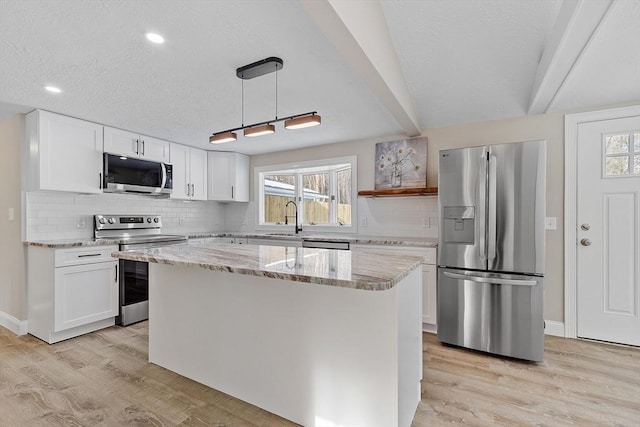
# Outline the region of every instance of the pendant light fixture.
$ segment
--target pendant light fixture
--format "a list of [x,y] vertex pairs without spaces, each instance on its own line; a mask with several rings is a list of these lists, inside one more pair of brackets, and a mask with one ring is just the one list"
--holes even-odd
[[275,118],[272,120],[265,121],[244,126],[244,84],[242,84],[242,97],[241,101],[242,119],[242,126],[214,133],[209,138],[210,143],[215,144],[236,141],[237,137],[236,131],[243,130],[244,137],[253,137],[275,133],[275,127],[273,123],[284,121],[284,127],[287,129],[299,129],[319,125],[321,122],[321,117],[314,111],[290,116],[282,118],[278,118],[277,113],[277,71],[283,68],[283,63],[282,59],[275,57],[270,57],[236,69],[236,76],[243,81],[264,75],[275,71]]

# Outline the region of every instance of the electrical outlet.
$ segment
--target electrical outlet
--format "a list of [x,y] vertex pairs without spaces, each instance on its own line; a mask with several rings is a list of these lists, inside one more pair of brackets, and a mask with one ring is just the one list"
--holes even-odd
[[84,217],[80,216],[81,217],[77,217],[76,227],[79,229],[84,229],[86,226],[86,222]]
[[14,208],[9,208],[8,211],[8,220],[10,221],[14,221],[15,219],[15,212]]
[[545,228],[548,230],[556,230],[557,228],[557,218],[555,217],[546,217],[545,220]]
[[424,219],[423,217],[422,226],[424,228],[430,228],[430,217],[425,217]]
[[179,225],[182,225],[184,221],[184,218],[183,217],[179,217],[178,220]]
[[365,216],[364,216],[360,218],[360,227],[366,228],[368,224],[368,218]]

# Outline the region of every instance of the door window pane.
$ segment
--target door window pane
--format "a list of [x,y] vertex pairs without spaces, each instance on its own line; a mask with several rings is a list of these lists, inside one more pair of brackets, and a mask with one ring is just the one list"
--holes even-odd
[[640,155],[635,155],[634,158],[634,171],[633,173],[637,175],[640,175]]
[[351,225],[351,218],[351,168],[336,171],[337,186],[336,191],[338,223],[344,225]]
[[625,175],[629,173],[629,156],[619,156],[615,157],[606,157],[606,175],[612,176],[619,175]]
[[636,153],[640,153],[640,133],[635,133],[634,136],[634,150]]
[[622,135],[612,135],[606,136],[605,141],[605,150],[606,154],[629,153],[629,134],[624,134]]
[[[291,201],[295,201],[295,175],[266,175],[264,178],[264,221],[267,223],[279,223],[283,224],[286,222],[294,224],[295,209],[291,204],[287,209],[285,204]],[[286,214],[291,216],[287,222]]]
[[303,174],[304,223],[308,224],[329,224],[329,173],[316,173],[314,174]]

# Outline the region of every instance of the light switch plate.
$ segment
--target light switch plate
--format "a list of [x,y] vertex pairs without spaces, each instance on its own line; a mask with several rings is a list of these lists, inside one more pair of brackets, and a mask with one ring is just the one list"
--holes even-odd
[[364,216],[360,218],[360,227],[366,228],[368,224],[368,218],[365,216]]
[[548,230],[556,230],[557,228],[557,218],[555,217],[546,217],[545,220],[545,228]]

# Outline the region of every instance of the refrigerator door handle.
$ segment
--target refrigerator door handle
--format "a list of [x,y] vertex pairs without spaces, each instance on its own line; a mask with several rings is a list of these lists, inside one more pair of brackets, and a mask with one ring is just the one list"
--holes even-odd
[[443,274],[447,277],[454,279],[458,279],[471,281],[475,282],[484,283],[503,285],[532,286],[535,286],[538,282],[535,280],[528,280],[506,279],[486,277],[475,276],[463,274],[448,272],[445,271]]
[[486,215],[486,192],[487,160],[487,151],[485,148],[481,160],[481,166],[479,172],[479,188],[478,207],[477,218],[479,242],[479,255],[481,259],[486,259]]
[[497,216],[496,214],[497,196],[496,192],[497,190],[497,158],[493,155],[489,155],[489,162],[488,185],[488,224],[487,229],[488,253],[487,257],[490,262],[496,258],[497,223],[496,225]]

